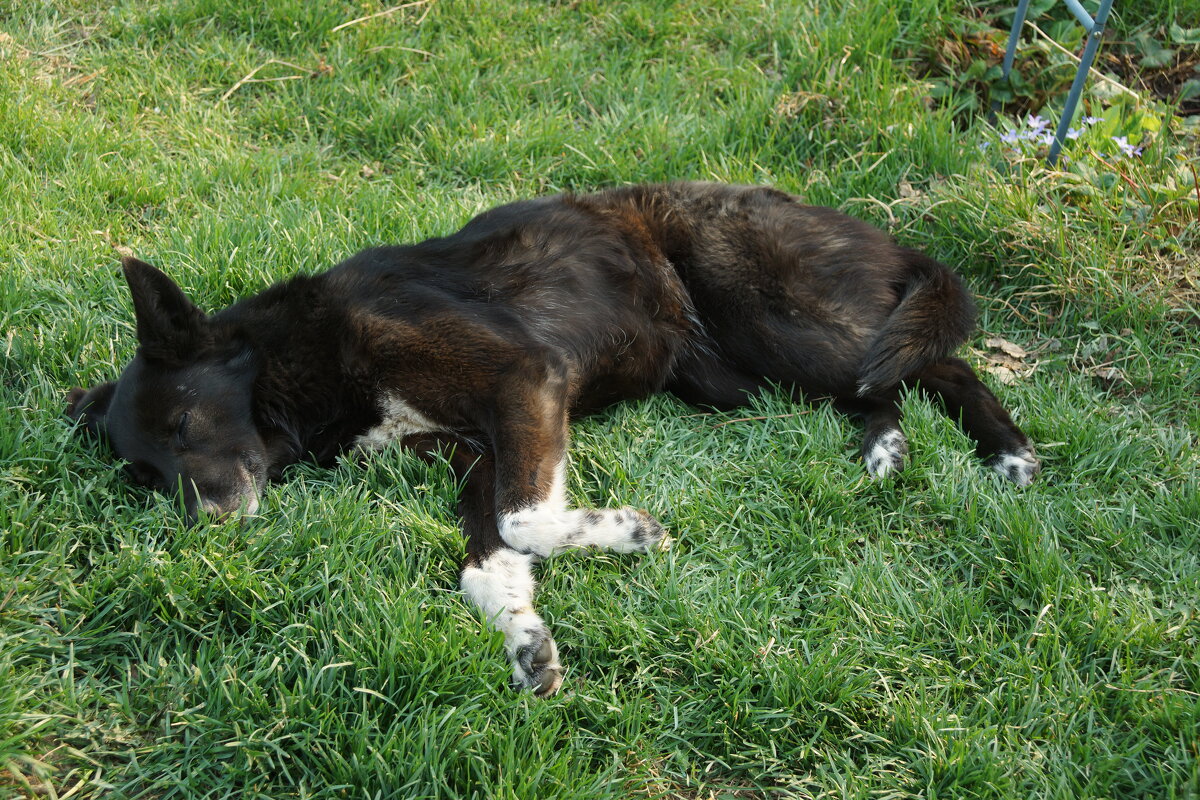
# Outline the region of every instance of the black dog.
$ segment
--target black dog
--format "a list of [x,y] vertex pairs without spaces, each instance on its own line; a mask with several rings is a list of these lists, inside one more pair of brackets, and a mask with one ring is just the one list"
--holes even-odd
[[660,523],[640,509],[568,509],[564,488],[569,416],[666,389],[691,403],[727,409],[773,384],[791,388],[797,396],[827,396],[867,422],[862,454],[872,477],[900,468],[907,449],[897,404],[902,381],[934,395],[978,443],[978,453],[1007,478],[1024,486],[1040,468],[1029,441],[964,362],[949,356],[971,331],[975,312],[968,294],[951,270],[858,220],[770,189],[681,183],[615,189],[588,196],[563,195],[510,204],[479,215],[454,235],[410,246],[370,248],[322,275],[292,278],[208,318],[163,272],[132,258],[123,262],[136,313],[139,350],[118,381],[70,393],[68,414],[110,441],[136,481],[182,493],[190,517],[255,511],[263,485],[300,458],[327,462],[351,447],[374,448],[398,439],[421,454],[446,453],[464,484],[461,506],[469,552],[460,578],[464,592],[504,634],[517,682],[544,696],[559,688],[562,671],[552,637],[533,607],[532,562],[572,547],[599,546],[623,552],[650,550],[665,536]]

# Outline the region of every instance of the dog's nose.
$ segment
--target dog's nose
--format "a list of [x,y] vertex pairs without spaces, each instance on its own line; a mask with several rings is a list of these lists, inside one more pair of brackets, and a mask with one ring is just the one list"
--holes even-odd
[[230,516],[231,512],[226,510],[218,503],[212,500],[206,499],[201,499],[189,513],[189,522],[193,524],[202,521],[214,523],[221,522]]
[[187,501],[189,521],[192,525],[201,520],[208,522],[225,522],[231,517],[239,514],[245,516],[254,515],[260,507],[257,488],[258,482],[241,466],[231,473],[223,470],[214,474],[199,474],[188,482]]
[[211,499],[201,499],[198,504],[196,510],[190,514],[190,522],[194,524],[202,519],[208,522],[218,523],[227,521],[239,512],[245,516],[255,515],[260,505],[257,497],[251,496],[246,498],[241,498],[237,504],[230,507],[226,507]]
[[229,512],[224,509],[216,502],[209,500],[202,500],[200,504],[200,508],[203,515],[215,521],[219,521],[229,515]]

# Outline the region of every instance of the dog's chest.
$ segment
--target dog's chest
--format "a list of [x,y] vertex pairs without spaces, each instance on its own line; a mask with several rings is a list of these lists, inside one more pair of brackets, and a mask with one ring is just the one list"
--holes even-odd
[[377,424],[355,439],[354,446],[365,449],[378,449],[410,435],[443,430],[444,428],[415,409],[401,397],[393,394],[386,394],[379,400],[381,419]]

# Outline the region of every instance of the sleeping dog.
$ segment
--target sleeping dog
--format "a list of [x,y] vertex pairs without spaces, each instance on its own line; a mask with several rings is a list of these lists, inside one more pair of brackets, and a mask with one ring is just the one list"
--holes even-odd
[[622,187],[588,195],[567,194],[507,204],[477,216],[454,235],[410,245],[366,249],[323,274],[294,278],[207,316],[162,271],[130,257],[122,262],[136,316],[138,350],[117,381],[70,392],[68,414],[85,430],[107,439],[136,482],[181,494],[189,518],[219,518],[236,511],[254,514],[266,482],[300,459],[329,462],[351,448],[377,448],[397,440],[426,458],[447,457],[462,484],[460,511],[468,543],[461,590],[503,634],[517,684],[543,696],[557,691],[563,676],[555,642],[533,605],[532,563],[567,549],[594,546],[630,553],[658,547],[665,530],[651,514],[631,508],[569,508],[565,487],[569,417],[666,390],[690,403],[724,410],[773,385],[800,397],[826,397],[866,421],[862,453],[868,474],[878,478],[901,468],[907,450],[898,402],[904,382],[933,396],[976,442],[982,459],[1018,486],[1028,484],[1040,468],[1030,442],[965,362],[950,356],[974,327],[974,306],[960,279],[941,263],[895,242],[868,224],[771,189],[700,183]]

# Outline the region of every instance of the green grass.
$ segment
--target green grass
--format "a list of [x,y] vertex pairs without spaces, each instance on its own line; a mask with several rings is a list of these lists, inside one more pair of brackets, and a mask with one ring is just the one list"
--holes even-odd
[[[899,797],[1180,798],[1200,795],[1200,402],[1195,134],[1151,100],[1087,99],[1148,147],[1141,159],[1117,161],[1105,136],[1072,148],[1064,170],[1003,152],[985,125],[932,102],[918,62],[968,9],[949,2],[477,2],[445,0],[331,31],[386,6],[370,2],[17,2],[0,9],[0,355],[0,795],[90,798],[536,798]],[[171,500],[128,486],[103,452],[74,437],[61,413],[65,389],[110,378],[134,350],[130,305],[115,262],[124,247],[164,267],[209,309],[298,271],[319,271],[363,246],[447,233],[487,206],[543,192],[677,177],[771,183],[869,219],[960,269],[980,296],[981,330],[963,353],[983,370],[999,337],[1028,349],[1010,386],[987,375],[1046,460],[1042,481],[1021,492],[981,468],[958,428],[916,395],[905,406],[912,461],[899,478],[873,484],[855,457],[856,424],[825,407],[801,410],[772,394],[741,414],[703,415],[666,397],[620,407],[576,425],[569,487],[579,504],[644,506],[663,518],[678,541],[671,552],[644,557],[572,553],[542,567],[539,602],[569,665],[564,692],[545,703],[509,690],[502,645],[454,590],[461,546],[449,473],[393,452],[326,470],[301,465],[265,495],[263,515],[240,526],[184,528]]]

